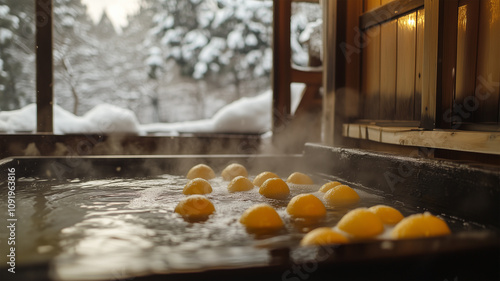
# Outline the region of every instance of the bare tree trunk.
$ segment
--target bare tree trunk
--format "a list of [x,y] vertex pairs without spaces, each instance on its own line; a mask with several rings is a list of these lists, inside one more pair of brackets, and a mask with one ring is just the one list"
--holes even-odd
[[69,62],[66,58],[62,58],[62,65],[67,74],[69,79],[69,83],[74,100],[73,110],[73,114],[77,115],[79,103],[79,99],[78,94],[76,90],[76,87],[73,74],[71,68],[71,66]]
[[199,81],[198,82],[198,87],[199,89],[196,97],[199,115],[199,119],[203,119],[206,118],[205,113],[205,100],[206,86],[206,82],[201,80]]
[[159,84],[158,80],[155,80],[156,84],[153,91],[155,92],[150,97],[151,104],[153,108],[153,114],[152,119],[153,117],[153,122],[158,122],[162,121],[160,115],[159,96],[158,92],[159,90]]
[[242,97],[241,92],[241,82],[238,76],[238,72],[236,70],[233,72],[234,78],[234,84],[236,88],[236,99],[234,100],[238,100]]

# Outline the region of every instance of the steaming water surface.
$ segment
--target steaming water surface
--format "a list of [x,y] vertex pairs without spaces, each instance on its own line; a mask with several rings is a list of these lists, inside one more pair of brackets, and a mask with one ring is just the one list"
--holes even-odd
[[[257,188],[247,192],[229,193],[226,188],[228,183],[219,178],[211,180],[213,192],[207,195],[217,210],[207,221],[199,223],[186,222],[174,212],[175,205],[183,198],[182,189],[188,181],[182,176],[164,175],[156,178],[134,179],[111,179],[84,181],[77,179],[65,182],[46,181],[31,179],[19,179],[17,183],[17,215],[18,219],[17,240],[17,260],[21,265],[51,260],[54,277],[58,279],[74,280],[106,278],[115,280],[142,274],[183,271],[219,267],[268,265],[273,260],[268,250],[279,247],[296,247],[304,233],[318,225],[308,226],[291,220],[285,210],[288,200],[299,193],[313,193],[321,199],[322,194],[317,192],[321,185],[301,186],[291,185],[291,196],[286,200],[273,200],[260,196]],[[248,233],[238,221],[241,214],[252,205],[263,202],[273,205],[285,222],[286,228],[273,236],[256,237]],[[357,190],[361,197],[360,203],[350,209],[363,206],[368,207],[378,204],[392,205],[400,210],[405,216],[419,211],[387,200],[380,196]],[[349,209],[337,209],[328,206],[328,215],[320,226],[334,226]],[[6,201],[1,200],[0,209],[7,210]],[[1,248],[3,253],[6,246],[3,242]],[[459,227],[464,228],[463,224],[458,223]],[[453,220],[450,225],[454,228]]]

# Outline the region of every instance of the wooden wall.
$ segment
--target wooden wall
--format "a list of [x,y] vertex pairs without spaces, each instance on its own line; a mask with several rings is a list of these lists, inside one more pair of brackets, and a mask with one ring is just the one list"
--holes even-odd
[[[395,19],[370,27],[364,31],[364,35],[366,47],[362,52],[362,91],[364,98],[364,119],[385,120],[420,120],[422,81],[423,50],[424,8]],[[372,7],[367,0],[365,8]]]
[[[493,125],[489,130],[498,130],[500,115],[500,0],[446,0],[445,16],[441,18],[442,30],[440,40],[444,40],[441,55],[444,59],[440,82],[442,86],[438,91],[436,102],[440,107],[436,113],[436,127],[473,130],[486,128],[470,125]],[[402,121],[421,121],[422,107],[423,73],[425,25],[425,8],[422,1],[422,5],[401,15],[377,22],[366,27],[360,26],[363,32],[364,47],[361,51],[360,89],[362,98],[362,112],[359,119]],[[370,18],[379,19],[386,12],[419,1],[399,0],[363,0],[364,16],[370,13]]]

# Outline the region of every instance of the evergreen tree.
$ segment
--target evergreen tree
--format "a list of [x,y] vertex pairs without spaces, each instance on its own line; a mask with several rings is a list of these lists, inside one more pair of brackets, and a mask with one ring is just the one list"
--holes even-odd
[[96,26],[92,29],[93,34],[101,39],[112,38],[113,38],[117,35],[114,27],[110,19],[106,10],[104,10],[99,21]]
[[0,6],[0,110],[10,110],[20,108],[20,100],[16,82],[17,76],[21,74],[22,68],[21,64],[13,58],[14,43],[16,39],[15,31],[19,30],[19,18],[12,14],[11,9],[8,5],[1,3]]
[[208,79],[213,74],[233,76],[232,83],[236,85],[239,93],[239,84],[243,81],[251,81],[259,77],[269,76],[272,65],[272,54],[270,45],[272,26],[272,2],[268,1],[244,0],[210,0],[206,1],[194,0],[165,0],[156,2],[158,13],[154,18],[155,26],[152,30],[153,36],[158,36],[166,60],[173,59],[182,67],[182,73],[197,79]]
[[[85,94],[88,74],[95,70],[95,61],[97,53],[97,46],[100,42],[95,37],[91,35],[93,24],[86,11],[86,6],[81,3],[81,0],[54,0],[54,94],[56,102],[76,114],[81,112],[81,105],[86,104],[91,96]],[[66,105],[73,103],[72,109]]]
[[[35,101],[35,46],[34,1],[28,0],[0,0],[0,6],[4,6],[3,11],[9,10],[8,15],[1,15],[0,19],[3,23],[0,25],[12,32],[12,37],[4,46],[0,47],[0,58],[4,63],[4,67],[8,68],[8,77],[3,77],[8,85],[4,90],[0,90],[0,95],[1,110],[16,109],[24,106]],[[9,25],[4,24],[10,20],[13,24]]]

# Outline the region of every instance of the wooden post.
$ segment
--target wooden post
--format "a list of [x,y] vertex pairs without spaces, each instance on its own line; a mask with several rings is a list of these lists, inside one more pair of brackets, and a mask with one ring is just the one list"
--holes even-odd
[[37,132],[49,133],[53,133],[53,38],[52,34],[53,18],[53,4],[52,0],[35,0],[36,12],[36,67],[37,109]]
[[422,79],[423,87],[422,91],[421,122],[421,127],[428,130],[434,129],[436,125],[436,101],[438,93],[438,86],[441,75],[440,76],[439,53],[439,39],[442,35],[442,22],[440,22],[440,14],[442,11],[442,1],[436,0],[425,0],[425,29],[424,50],[423,75]]
[[291,71],[291,52],[290,39],[291,29],[290,22],[292,5],[291,0],[273,0],[273,65],[272,76],[273,98],[273,132],[275,136],[285,129],[286,125],[290,116],[291,99],[290,95]]
[[335,105],[335,97],[336,93],[335,89],[336,59],[336,54],[334,50],[336,49],[336,38],[337,0],[327,0],[322,1],[323,11],[323,50],[324,55],[323,64],[323,85],[324,89],[323,108],[322,137],[322,143],[329,145],[334,145]]

